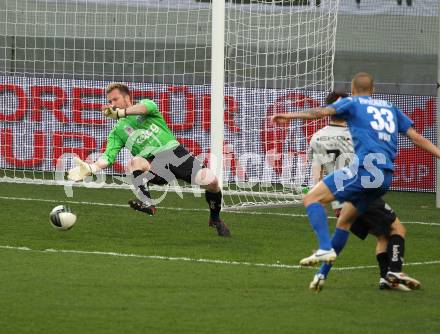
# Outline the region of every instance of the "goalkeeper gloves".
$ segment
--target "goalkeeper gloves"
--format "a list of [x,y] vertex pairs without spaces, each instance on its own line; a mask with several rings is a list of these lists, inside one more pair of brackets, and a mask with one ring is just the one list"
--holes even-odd
[[104,116],[105,116],[112,119],[119,120],[117,119],[122,118],[126,117],[126,109],[110,107],[111,106],[107,107],[106,107],[103,112]]
[[68,175],[68,179],[72,181],[80,181],[84,179],[86,177],[96,173],[98,170],[97,166],[94,164],[89,164],[80,159],[76,157],[72,159],[76,165],[75,167],[69,170]]

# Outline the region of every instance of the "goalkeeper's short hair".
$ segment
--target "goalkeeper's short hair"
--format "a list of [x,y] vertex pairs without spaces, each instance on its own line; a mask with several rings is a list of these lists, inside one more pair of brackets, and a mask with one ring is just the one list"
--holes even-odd
[[119,90],[122,94],[129,95],[130,95],[130,91],[127,85],[126,85],[122,83],[112,83],[107,86],[106,93],[108,94],[114,90]]

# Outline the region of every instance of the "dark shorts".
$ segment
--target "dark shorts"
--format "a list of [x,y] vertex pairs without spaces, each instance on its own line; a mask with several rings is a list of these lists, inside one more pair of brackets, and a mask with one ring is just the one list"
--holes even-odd
[[378,236],[385,235],[389,235],[391,228],[391,226],[396,219],[396,215],[392,208],[381,198],[379,198],[369,205],[366,212],[357,218],[357,219],[352,225],[350,229],[351,232],[358,237],[363,240],[366,238],[369,233]]
[[150,184],[163,185],[167,184],[176,179],[178,180],[182,180],[188,183],[195,184],[195,177],[198,171],[206,167],[202,162],[195,158],[193,154],[188,151],[184,146],[180,145],[173,149],[161,152],[154,156],[147,159],[151,163],[151,168],[147,176],[148,181]]

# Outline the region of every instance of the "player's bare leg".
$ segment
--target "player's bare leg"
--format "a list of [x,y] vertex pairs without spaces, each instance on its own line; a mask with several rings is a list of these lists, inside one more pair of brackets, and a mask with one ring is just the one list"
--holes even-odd
[[218,235],[224,237],[230,237],[230,231],[227,225],[220,219],[220,215],[222,199],[222,195],[221,190],[219,186],[217,177],[214,174],[209,168],[203,168],[196,173],[195,179],[195,183],[199,185],[205,189],[205,197],[210,209],[210,213],[209,226],[216,228]]
[[402,284],[412,290],[418,289],[422,286],[419,281],[413,278],[402,272],[403,262],[405,247],[405,241],[406,229],[397,218],[391,226],[391,234],[388,241],[387,252],[389,264],[389,270],[386,276],[387,280],[394,285]]
[[304,197],[303,202],[309,218],[310,223],[318,239],[319,245],[319,249],[310,256],[301,260],[299,265],[306,266],[314,265],[320,262],[331,263],[335,261],[337,256],[331,245],[327,216],[324,206],[336,199],[330,191],[328,187],[321,181],[308,193]]
[[145,158],[141,157],[135,157],[131,160],[130,165],[133,175],[133,185],[137,188],[138,192],[137,198],[129,201],[128,204],[135,210],[147,213],[147,214],[152,215],[156,214],[157,210],[152,202],[151,195],[148,188],[148,183],[145,182],[144,176],[150,169],[150,164]]
[[343,207],[338,218],[336,226],[339,228],[343,229],[348,231],[350,229],[351,225],[356,219],[358,216],[358,212],[355,206],[350,202],[345,202]]

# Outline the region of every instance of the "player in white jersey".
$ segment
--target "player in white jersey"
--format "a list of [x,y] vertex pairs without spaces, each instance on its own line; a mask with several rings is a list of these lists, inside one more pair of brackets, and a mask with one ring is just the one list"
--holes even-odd
[[[310,143],[309,159],[312,161],[312,174],[315,185],[322,179],[324,175],[328,175],[343,167],[348,166],[354,155],[354,148],[350,133],[345,121],[332,117],[330,121],[329,125],[317,131],[312,137]],[[349,96],[344,93],[339,93],[331,92],[325,102],[331,101],[334,95],[342,98]],[[336,200],[332,202],[332,208],[339,213],[343,205]]]
[[[393,289],[407,291],[421,287],[420,283],[416,280],[409,277],[401,272],[403,260],[405,229],[389,205],[380,198],[371,204],[367,211],[356,220],[350,227],[351,232],[363,240],[371,233],[377,237],[376,256],[379,266],[380,272],[379,289]],[[354,155],[354,149],[351,135],[345,121],[332,116],[329,125],[316,132],[311,139],[309,157],[312,162],[312,172],[314,183],[318,183],[323,177],[343,167],[348,166]],[[310,289],[318,292],[322,289],[330,269],[331,265],[323,265],[310,284]],[[326,97],[326,104],[330,104],[349,95],[344,93],[332,92]],[[343,204],[333,200],[332,207],[337,217],[338,217]],[[400,251],[398,255],[394,254],[396,247]]]

